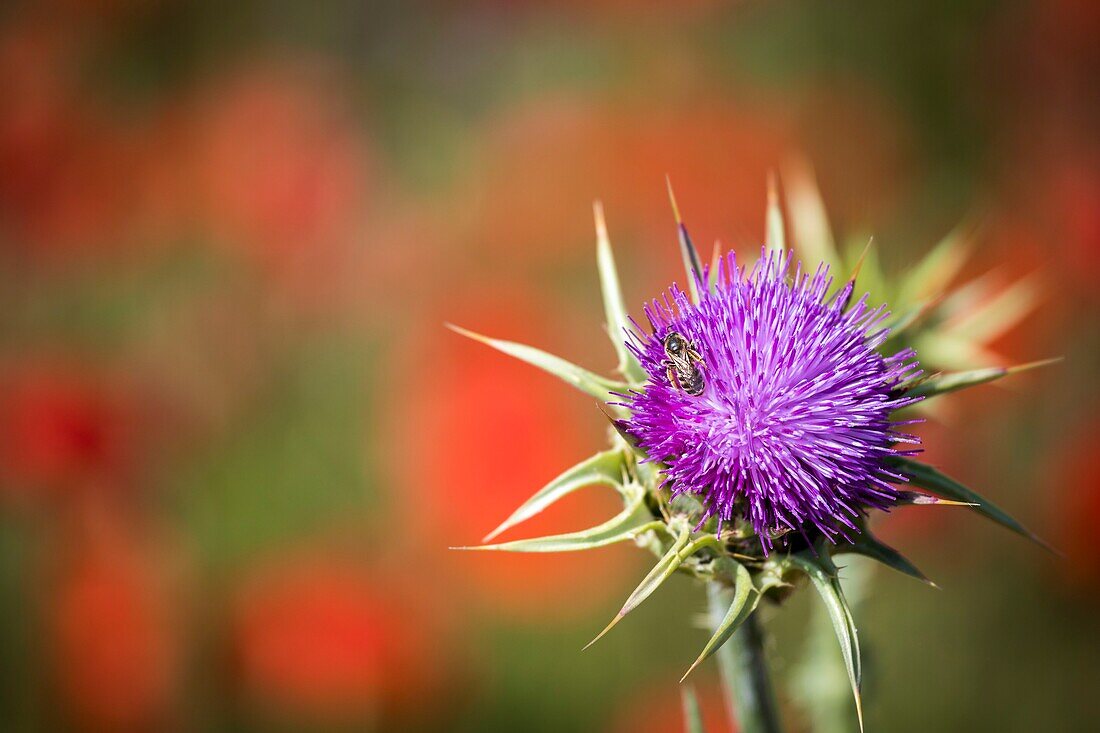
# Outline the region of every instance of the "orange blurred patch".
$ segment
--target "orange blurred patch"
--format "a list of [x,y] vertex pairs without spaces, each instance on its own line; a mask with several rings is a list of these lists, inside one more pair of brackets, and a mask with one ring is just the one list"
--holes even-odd
[[635,242],[631,249],[666,266],[676,263],[675,229],[665,189],[666,173],[672,180],[685,218],[698,245],[708,252],[715,239],[754,247],[763,241],[766,173],[780,165],[791,141],[785,122],[760,109],[744,108],[702,95],[657,106],[636,103],[604,104],[573,98],[543,99],[511,111],[488,129],[477,176],[466,189],[473,198],[472,241],[507,259],[544,261],[590,253],[592,244],[591,201],[602,199],[617,242]]
[[[680,696],[682,688],[676,685],[665,685],[654,689],[645,694],[625,701],[620,712],[606,728],[607,733],[686,733],[682,703]],[[709,733],[736,733],[736,726],[730,720],[720,689],[713,685],[704,685],[696,689],[704,728]]]
[[[491,608],[542,621],[565,621],[591,611],[627,589],[614,581],[636,547],[615,547],[580,553],[545,554],[471,553],[446,552],[446,546],[475,544],[548,481],[578,461],[602,449],[602,418],[593,400],[570,393],[570,387],[528,365],[438,327],[413,346],[419,350],[394,383],[388,423],[397,427],[387,449],[393,472],[400,482],[393,499],[407,517],[407,526],[424,534],[420,542],[433,548],[457,592],[475,592]],[[543,344],[544,309],[527,297],[497,290],[480,300],[449,304],[448,316],[463,324],[502,337]],[[620,501],[608,488],[581,491],[503,536],[502,540],[580,530],[604,521],[621,509]],[[609,347],[601,343],[599,354],[610,354]]]
[[795,125],[800,152],[810,161],[827,202],[830,223],[835,232],[859,233],[876,230],[881,222],[888,221],[905,194],[905,184],[912,179],[918,165],[904,116],[894,103],[869,85],[847,79],[815,84],[806,90],[800,102]]
[[63,525],[60,571],[49,604],[47,629],[52,646],[57,686],[74,725],[81,730],[154,730],[162,727],[171,711],[179,679],[179,625],[170,594],[163,547],[148,537],[123,526],[122,519],[100,509],[81,506],[75,525]]
[[[660,83],[644,98],[611,101],[550,95],[509,110],[487,128],[471,180],[464,188],[471,212],[469,242],[508,262],[549,262],[589,255],[592,242],[590,212],[592,200],[603,200],[614,241],[634,252],[644,272],[655,271],[650,288],[662,287],[678,266],[675,229],[664,185],[666,174],[673,183],[682,213],[697,246],[707,255],[716,239],[750,257],[762,243],[768,172],[782,172],[791,157],[805,149],[813,153],[835,213],[852,225],[864,227],[884,218],[899,198],[909,159],[904,126],[893,109],[866,88],[836,84],[807,98],[797,114],[744,94],[750,101],[730,102],[728,92]],[[836,145],[839,138],[851,138],[851,145]]]
[[248,578],[234,602],[234,640],[237,665],[244,690],[265,712],[307,721],[327,723],[362,719],[423,705],[440,683],[447,664],[447,651],[439,642],[440,625],[434,617],[438,609],[428,608],[399,581],[341,559],[305,556],[285,558]]

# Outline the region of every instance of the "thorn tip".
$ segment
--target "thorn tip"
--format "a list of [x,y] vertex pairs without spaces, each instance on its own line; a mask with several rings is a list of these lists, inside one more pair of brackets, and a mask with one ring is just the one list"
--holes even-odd
[[612,620],[600,633],[583,647],[582,651],[586,650],[593,645],[613,628],[625,615],[624,613],[620,612]]
[[855,266],[849,279],[849,282],[853,284],[855,283],[860,273],[867,255],[874,241],[874,236],[870,237],[861,254]]
[[670,177],[666,172],[666,185],[670,202],[677,225],[682,225],[682,220],[675,196],[672,186]]
[[699,665],[703,661],[702,657],[696,659],[682,677],[680,678],[679,683],[682,684],[686,679]]
[[608,236],[603,206],[601,201],[597,199],[593,203],[593,211],[598,240],[602,244],[608,240]]

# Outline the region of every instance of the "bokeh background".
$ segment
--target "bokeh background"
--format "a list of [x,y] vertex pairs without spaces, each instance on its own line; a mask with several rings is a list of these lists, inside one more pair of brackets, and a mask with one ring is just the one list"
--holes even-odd
[[[670,174],[695,241],[753,251],[763,238],[766,173],[814,169],[839,238],[874,236],[884,266],[897,274],[962,220],[974,221],[972,275],[991,270],[1001,283],[1033,271],[1041,293],[1033,313],[994,345],[1006,364],[1064,354],[1064,364],[967,394],[924,430],[930,459],[1005,506],[1066,553],[1060,560],[968,513],[934,508],[884,520],[882,530],[943,586],[939,592],[882,571],[857,616],[867,656],[867,728],[894,731],[1075,730],[1100,718],[1100,458],[1096,455],[1100,239],[1100,6],[1088,0],[721,1],[541,0],[267,2],[49,0],[6,3],[0,14],[0,717],[7,731],[679,731],[679,676],[707,637],[696,625],[704,598],[678,578],[593,649],[579,652],[644,573],[648,558],[627,546],[563,557],[461,555],[445,548],[475,542],[545,481],[603,444],[605,423],[590,399],[443,329],[444,320],[539,345],[598,370],[614,366],[601,327],[590,202],[603,199],[629,303],[652,297],[680,271],[663,179]],[[775,672],[784,685],[803,646],[810,599],[798,597],[773,620]],[[608,514],[615,498],[584,492],[516,533],[580,528]],[[725,731],[711,667],[697,677],[711,731]],[[792,731],[806,719],[784,696]]]

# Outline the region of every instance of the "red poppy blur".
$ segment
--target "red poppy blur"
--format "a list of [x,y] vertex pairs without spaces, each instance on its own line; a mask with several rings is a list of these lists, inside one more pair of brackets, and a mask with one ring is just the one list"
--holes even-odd
[[[1037,84],[1037,92],[1047,96],[1059,95],[1057,101],[1047,112],[1059,113],[1076,104],[1087,106],[1087,92],[1093,82],[1092,73],[1100,57],[1095,40],[1100,29],[1100,8],[1090,0],[1048,0],[1043,2],[1025,4],[1021,9],[1029,15],[1028,20],[1031,31],[1030,46],[1044,53],[1024,53],[1020,48],[1015,49],[1018,55],[1039,67],[1037,71],[1032,71],[1026,77]],[[1079,100],[1060,96],[1073,91],[1086,92]]]
[[67,492],[75,490],[123,488],[129,483],[134,463],[133,423],[134,407],[108,382],[71,364],[33,361],[15,365],[0,376],[0,453],[3,457],[4,492],[10,495]]
[[439,683],[447,663],[445,645],[439,643],[439,625],[432,610],[404,591],[401,583],[344,560],[315,557],[292,557],[253,575],[243,586],[234,603],[234,634],[237,665],[244,691],[265,712],[310,722],[333,722],[362,719],[420,706]]
[[75,727],[86,730],[160,730],[171,709],[178,680],[178,640],[174,606],[169,597],[164,549],[131,529],[123,527],[120,517],[82,504],[74,533],[72,525],[63,525],[60,573],[48,607],[48,634],[53,646],[55,675],[66,712]]
[[1075,586],[1093,591],[1100,590],[1100,545],[1096,540],[1096,527],[1100,520],[1100,461],[1096,460],[1100,427],[1100,421],[1093,419],[1091,423],[1083,424],[1068,446],[1061,448],[1055,458],[1055,467],[1048,474],[1054,478],[1048,490],[1051,495],[1060,498],[1056,519],[1057,525],[1056,534],[1058,547],[1064,552],[1066,560],[1065,567],[1068,581]]
[[1068,154],[1052,175],[1051,184],[1046,190],[1048,221],[1044,222],[1058,233],[1061,246],[1054,251],[1063,258],[1063,272],[1078,281],[1080,292],[1087,297],[1097,298],[1096,280],[1100,275],[1100,207],[1096,206],[1100,198],[1100,152],[1092,162],[1084,162]]
[[[446,553],[445,546],[475,544],[550,479],[599,448],[603,419],[592,400],[568,391],[569,387],[529,366],[438,327],[436,333],[424,336],[426,345],[396,382],[392,420],[399,428],[388,451],[402,488],[394,495],[410,529],[419,527],[427,544],[445,554],[438,558],[459,591],[480,593],[494,609],[545,622],[568,620],[592,611],[628,590],[628,581],[613,582],[636,549],[616,546],[595,552],[551,554]],[[546,345],[541,326],[547,319],[529,297],[495,290],[490,300],[448,304],[448,318],[491,334]],[[504,536],[501,540],[577,530],[605,521],[621,508],[616,497],[604,488],[576,493]],[[597,354],[610,354],[610,348],[601,340]]]
[[359,132],[340,103],[342,97],[329,81],[298,66],[258,65],[222,78],[201,94],[195,105],[194,169],[201,215],[221,240],[240,248],[283,276],[301,268],[312,271],[319,265],[331,265],[329,258],[362,234],[360,226],[368,194],[367,168],[369,160]]
[[16,26],[0,39],[0,92],[6,102],[0,115],[0,168],[6,172],[0,180],[0,222],[11,235],[4,238],[30,253],[49,260],[118,246],[132,240],[125,235],[133,204],[135,158],[124,127],[79,90],[76,54],[80,45],[74,42],[74,33],[49,24]]
[[1002,184],[1009,192],[1010,207],[1031,218],[1041,236],[1040,252],[1085,299],[1096,298],[1095,280],[1100,267],[1100,210],[1096,205],[1100,191],[1100,151],[1095,138],[1095,70],[1100,59],[1096,38],[1100,28],[1100,5],[1089,0],[1054,0],[1022,4],[1014,9],[1027,31],[1023,38],[1005,39],[1003,56],[1019,66],[1003,76],[1012,81],[1018,109],[1006,119],[1002,154],[1008,162],[1001,172]]

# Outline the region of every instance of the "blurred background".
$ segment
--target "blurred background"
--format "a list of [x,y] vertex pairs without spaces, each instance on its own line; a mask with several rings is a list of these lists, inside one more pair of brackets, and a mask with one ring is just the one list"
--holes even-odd
[[[763,239],[766,173],[813,168],[839,238],[874,237],[885,269],[898,274],[962,220],[975,221],[971,275],[991,270],[1002,283],[1032,272],[1042,294],[1033,313],[993,344],[1005,364],[1064,354],[1064,364],[969,393],[923,430],[930,459],[1001,504],[1066,552],[1060,560],[966,512],[932,508],[884,519],[881,530],[943,587],[938,592],[884,571],[857,615],[867,658],[866,706],[869,731],[1072,730],[1100,717],[1100,463],[1097,458],[1100,276],[1100,6],[1089,0],[736,1],[524,0],[325,2],[46,0],[5,3],[0,16],[0,718],[10,731],[679,731],[679,677],[707,637],[697,624],[704,597],[678,578],[593,649],[580,653],[653,561],[629,546],[563,557],[461,555],[445,548],[475,542],[546,481],[603,445],[605,424],[591,401],[548,377],[444,330],[444,320],[535,344],[600,371],[615,364],[602,331],[590,203],[603,199],[628,301],[638,306],[680,274],[663,176],[670,175],[695,240],[753,252]],[[581,493],[513,536],[581,528],[608,516],[618,500],[597,490]],[[802,647],[810,599],[799,596],[773,620],[775,672],[784,686]],[[713,667],[696,677],[710,730],[726,733]],[[806,718],[783,696],[792,731]]]

